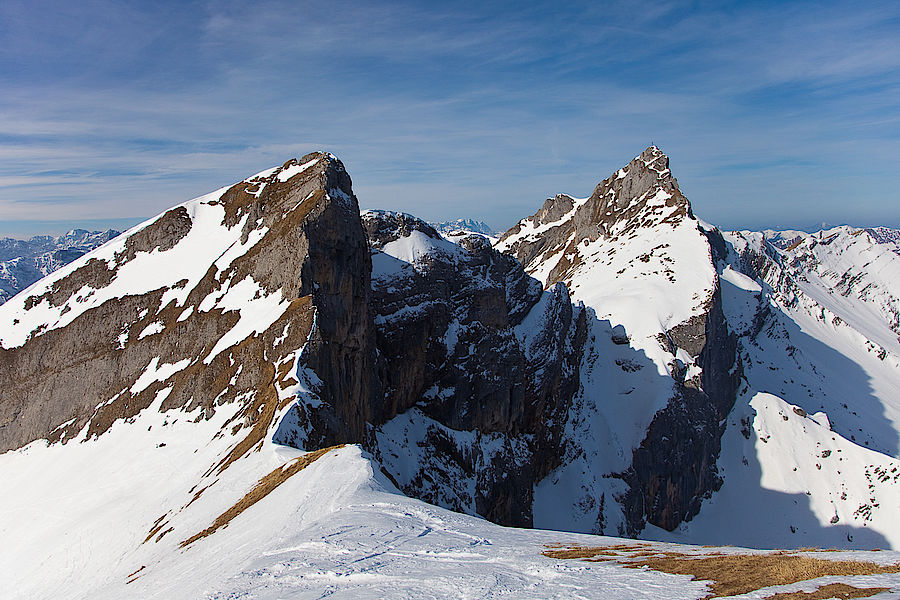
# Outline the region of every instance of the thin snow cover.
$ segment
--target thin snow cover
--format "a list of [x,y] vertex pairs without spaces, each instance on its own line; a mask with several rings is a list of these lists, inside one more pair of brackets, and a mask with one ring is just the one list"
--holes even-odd
[[318,157],[306,163],[293,165],[281,170],[276,177],[280,182],[284,182],[296,175],[305,171],[319,161],[322,157]]
[[250,336],[266,330],[281,317],[290,305],[290,300],[283,299],[281,289],[267,296],[258,283],[248,276],[232,286],[229,282],[202,301],[198,310],[202,312],[221,307],[225,312],[237,311],[240,317],[237,323],[219,339],[214,347],[204,359],[204,364],[209,364],[218,354]]
[[[111,299],[129,295],[138,295],[162,288],[169,288],[163,298],[163,305],[173,299],[180,305],[205,274],[210,265],[231,247],[240,246],[240,253],[247,252],[251,242],[245,245],[239,243],[243,222],[229,230],[221,225],[225,210],[215,203],[228,188],[223,188],[217,191],[180,205],[187,209],[193,225],[187,235],[168,251],[139,252],[135,258],[116,267],[115,254],[123,251],[128,237],[156,221],[161,215],[147,221],[44,278],[0,307],[0,320],[10,325],[0,332],[0,347],[10,348],[22,345],[34,331],[42,332],[66,326],[89,309],[96,307]],[[115,273],[109,285],[98,290],[86,286],[61,305],[54,308],[46,299],[27,311],[25,307],[27,297],[40,295],[51,289],[54,283],[69,275],[92,259],[104,260]],[[187,278],[187,285],[176,287],[174,283]]]
[[517,235],[506,240],[498,242],[495,246],[499,251],[503,252],[507,250],[512,246],[514,242],[520,239],[537,239],[544,233],[570,220],[575,214],[578,208],[588,201],[591,197],[577,198],[563,194],[558,197],[567,199],[573,203],[572,208],[558,219],[538,225],[534,219],[530,217],[522,220],[518,223],[520,230]]
[[[218,201],[230,185],[177,206],[170,210],[185,208],[191,221],[191,229],[168,251],[140,252],[131,260],[119,264],[116,255],[124,251],[127,239],[160,219],[164,213],[146,221],[45,277],[0,307],[0,321],[8,324],[0,333],[0,348],[12,348],[24,344],[31,335],[39,335],[53,329],[64,327],[85,312],[109,300],[129,295],[138,295],[164,288],[159,309],[173,301],[180,307],[213,263],[220,270],[226,269],[234,259],[245,254],[266,235],[267,228],[253,229],[244,243],[240,242],[247,216],[230,229],[223,226],[224,208]],[[26,300],[32,296],[39,296],[52,289],[54,284],[94,259],[104,261],[113,273],[111,282],[100,290],[86,286],[75,293],[60,306],[52,306],[46,299],[26,311]],[[262,180],[295,167],[309,168],[315,161],[280,171],[278,167],[264,171],[243,181],[257,184]]]
[[131,394],[136,395],[148,387],[153,383],[159,381],[164,381],[169,378],[173,374],[182,370],[190,364],[190,359],[184,359],[175,363],[164,363],[160,365],[160,357],[154,357],[147,366],[144,371],[130,388]]

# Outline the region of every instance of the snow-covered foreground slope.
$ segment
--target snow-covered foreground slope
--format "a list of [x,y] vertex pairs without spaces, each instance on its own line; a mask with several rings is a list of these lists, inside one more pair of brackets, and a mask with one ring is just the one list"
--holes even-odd
[[0,456],[6,492],[0,498],[0,565],[0,584],[7,599],[76,598],[316,598],[325,596],[373,598],[394,597],[501,597],[534,598],[566,597],[575,591],[590,598],[696,598],[703,595],[703,584],[684,584],[685,577],[560,562],[541,556],[544,543],[605,544],[615,540],[526,530],[507,529],[403,497],[358,447],[348,446],[331,450],[231,520],[227,526],[182,548],[182,542],[211,524],[252,489],[259,479],[304,453],[269,442],[214,478],[203,472],[229,449],[228,435],[201,444],[229,418],[225,411],[200,424],[147,410],[131,423],[117,423],[105,436],[80,443],[47,446],[43,441]]
[[[679,575],[600,562],[563,561],[541,555],[548,545],[599,546],[621,544],[616,538],[500,527],[478,518],[458,514],[402,496],[358,447],[347,446],[330,450],[232,519],[227,526],[182,548],[180,544],[188,535],[202,530],[253,488],[257,480],[304,453],[266,442],[261,449],[221,475],[213,489],[195,498],[188,485],[227,443],[196,444],[196,425],[182,421],[163,426],[165,416],[147,411],[131,423],[119,423],[105,436],[76,445],[50,446],[40,443],[0,456],[0,466],[15,493],[0,495],[0,515],[19,514],[19,519],[3,518],[0,533],[5,541],[0,547],[0,580],[5,598],[33,600],[64,597],[76,599],[323,598],[499,598],[698,599],[708,595],[707,584]],[[829,578],[758,591],[745,596],[753,599],[792,589],[808,589],[837,580],[860,585],[900,588],[900,575],[878,575],[869,577]],[[855,554],[836,556],[888,562],[900,559],[898,553]],[[710,549],[660,545],[656,550],[708,554]],[[218,424],[217,417],[202,426],[211,432]],[[166,528],[159,529],[158,516],[167,515]],[[39,484],[33,482],[36,469],[44,475]],[[146,536],[149,530],[170,532],[165,535]]]

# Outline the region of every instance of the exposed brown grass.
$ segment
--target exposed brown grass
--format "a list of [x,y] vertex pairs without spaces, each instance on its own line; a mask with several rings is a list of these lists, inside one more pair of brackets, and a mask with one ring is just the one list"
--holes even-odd
[[824,600],[836,598],[839,599],[862,598],[870,597],[883,592],[890,591],[890,588],[858,588],[842,583],[835,583],[820,587],[811,592],[798,591],[794,592],[781,593],[765,597],[765,600]]
[[[620,545],[603,547],[555,547],[546,549],[543,554],[551,558],[592,560],[610,558],[628,568],[648,567],[665,573],[691,575],[695,580],[710,581],[710,595],[706,598],[715,598],[747,593],[769,586],[790,584],[826,576],[853,576],[900,572],[900,564],[884,565],[866,561],[830,560],[784,551],[766,554],[714,554],[693,555],[676,552],[652,552],[650,545],[633,546]],[[821,596],[827,599],[834,596]]]
[[261,500],[296,473],[300,471],[331,450],[343,447],[339,445],[317,450],[296,458],[277,468],[259,480],[252,490],[245,495],[235,504],[215,519],[211,526],[181,542],[179,547],[184,548],[196,541],[212,534],[219,529],[227,526],[229,522],[248,508]]
[[792,251],[794,250],[802,244],[805,240],[803,238],[799,238],[787,247],[784,249],[787,251]]
[[650,545],[629,545],[625,544],[597,547],[567,546],[553,544],[552,546],[545,546],[548,548],[542,554],[547,557],[561,559],[587,559],[599,556],[622,556],[622,553],[633,550],[642,550]]
[[167,514],[164,514],[155,521],[146,538],[142,543],[146,543],[162,530],[165,525],[164,519],[166,518]]
[[129,574],[126,578],[126,584],[129,584],[135,581],[141,577],[141,573],[146,567],[146,565],[142,565],[142,566],[133,572]]

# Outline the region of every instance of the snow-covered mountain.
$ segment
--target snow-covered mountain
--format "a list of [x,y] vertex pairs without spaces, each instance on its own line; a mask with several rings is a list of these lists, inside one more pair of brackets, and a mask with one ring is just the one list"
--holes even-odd
[[[582,199],[559,194],[492,244],[484,235],[446,235],[410,214],[359,210],[349,176],[337,157],[316,152],[169,210],[50,274],[0,307],[0,475],[8,485],[0,498],[0,537],[0,583],[19,597],[267,597],[370,593],[544,597],[577,591],[587,597],[703,597],[706,585],[678,576],[595,563],[565,564],[540,555],[546,544],[609,545],[616,540],[577,533],[641,537],[672,542],[774,546],[899,547],[900,346],[897,337],[898,248],[887,233],[841,228],[824,232],[722,232],[696,219],[661,150],[651,146]],[[493,523],[573,532],[508,530]]]
[[438,232],[446,237],[460,237],[466,234],[480,234],[492,239],[497,236],[497,232],[484,222],[479,220],[466,218],[461,218],[455,220],[429,223]]
[[[582,428],[569,452],[581,462],[556,471],[536,488],[535,525],[586,532],[587,516],[576,492],[568,494],[568,515],[559,504],[573,487],[587,498],[618,498],[624,512],[625,531],[656,539],[753,545],[892,546],[900,543],[900,532],[895,525],[900,503],[894,476],[898,474],[898,349],[895,329],[898,288],[896,244],[884,243],[867,231],[844,228],[813,234],[799,232],[723,233],[695,219],[660,150],[651,147],[582,200],[559,195],[500,239],[498,248],[514,253],[546,286],[562,280],[574,298],[614,327],[650,369],[623,369],[625,374],[611,378],[608,358],[582,364],[582,373],[599,374],[582,380],[581,411],[572,415],[571,432]],[[629,370],[664,376],[656,381],[639,381]],[[603,343],[585,356],[604,356]],[[547,512],[540,511],[541,497],[547,497]],[[609,338],[595,333],[590,343]]]
[[35,236],[27,240],[8,238],[0,239],[0,304],[43,277],[117,236],[120,232],[112,230],[90,232],[82,229],[74,229],[61,236]]
[[[900,260],[894,243],[884,243],[864,229],[842,227],[811,234],[799,232],[729,232],[717,261],[729,328],[739,335],[745,385],[727,425],[719,467],[725,481],[721,492],[713,496],[693,523],[683,525],[681,539],[702,539],[712,543],[723,538],[723,528],[727,522],[737,543],[761,545],[774,534],[819,545],[898,546],[897,515],[900,508],[900,436],[900,348],[895,332]],[[734,511],[757,510],[762,504],[770,511],[762,523],[734,525]]]

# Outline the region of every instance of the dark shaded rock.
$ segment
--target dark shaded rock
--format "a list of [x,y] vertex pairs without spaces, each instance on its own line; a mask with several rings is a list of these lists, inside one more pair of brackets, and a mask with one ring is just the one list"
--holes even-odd
[[705,316],[695,318],[667,332],[673,344],[699,357],[698,363],[702,370],[699,381],[675,381],[675,394],[664,409],[656,414],[640,447],[634,451],[632,465],[622,477],[630,486],[622,501],[628,525],[628,535],[637,535],[647,522],[670,531],[699,512],[702,501],[720,488],[722,482],[716,467],[727,415],[733,408],[742,372],[737,347],[737,339],[728,330],[722,310],[720,293],[717,289]]
[[[428,225],[408,215],[370,211],[362,215],[373,251],[417,230],[436,242],[434,248],[414,262],[373,280],[373,304],[378,333],[379,367],[388,417],[414,409],[433,421],[421,443],[428,458],[407,481],[393,473],[403,489],[413,495],[458,510],[474,509],[483,516],[502,524],[530,526],[533,484],[558,465],[560,453],[546,450],[559,447],[564,413],[578,387],[578,365],[584,340],[584,315],[574,311],[564,285],[545,293],[514,258],[496,252],[482,236],[473,235],[460,239],[458,248],[444,250],[444,243]],[[539,311],[527,342],[514,329],[533,311]],[[487,459],[481,444],[488,441],[502,446]],[[475,495],[459,487],[460,479],[475,479]],[[451,431],[472,432],[475,440],[463,441]],[[378,254],[378,261],[397,260]]]

